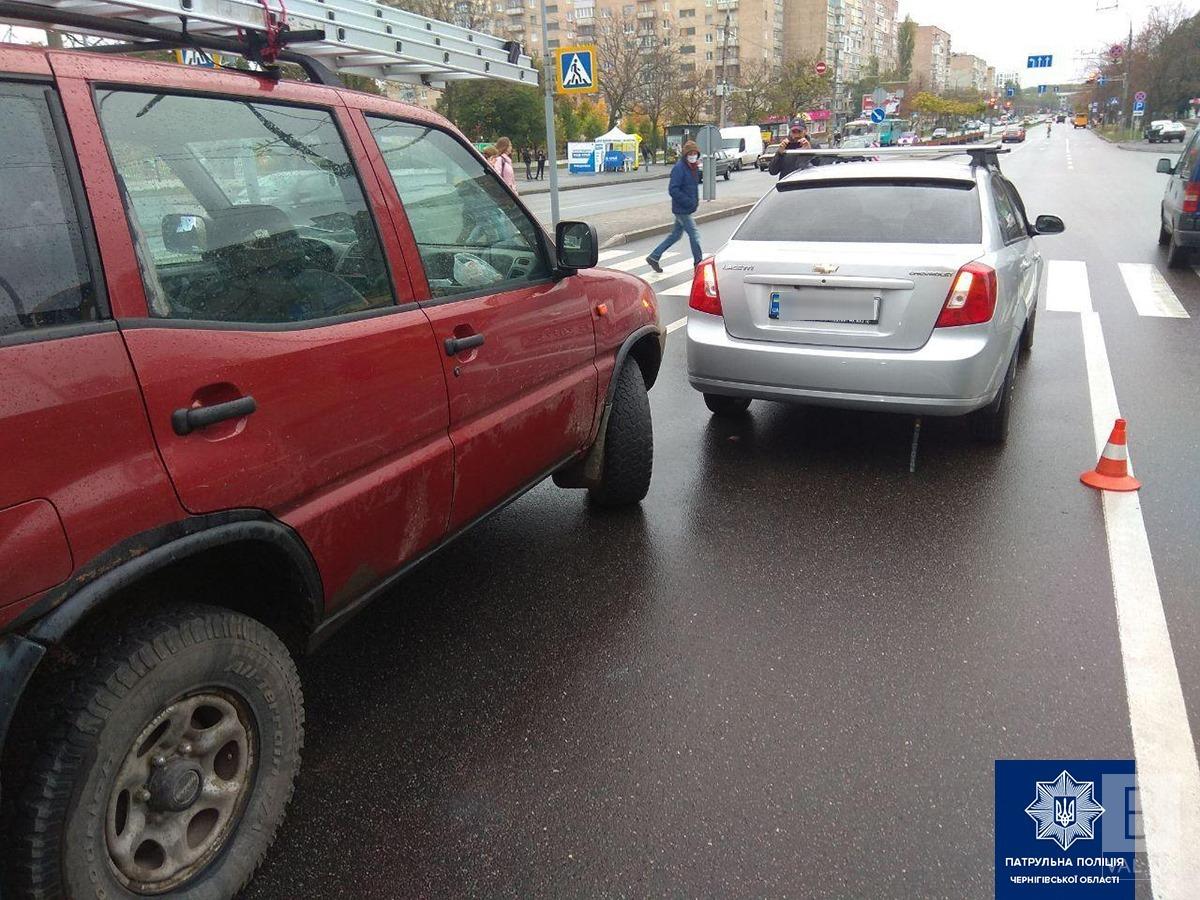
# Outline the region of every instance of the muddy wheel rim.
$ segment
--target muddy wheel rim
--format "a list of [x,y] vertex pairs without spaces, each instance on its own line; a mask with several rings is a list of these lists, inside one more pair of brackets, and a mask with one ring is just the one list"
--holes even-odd
[[107,808],[105,841],[112,866],[125,886],[136,893],[155,894],[177,889],[196,876],[220,853],[234,832],[252,787],[257,761],[257,745],[252,717],[243,700],[223,689],[213,689],[192,693],[173,702],[153,717],[134,741],[117,771]]

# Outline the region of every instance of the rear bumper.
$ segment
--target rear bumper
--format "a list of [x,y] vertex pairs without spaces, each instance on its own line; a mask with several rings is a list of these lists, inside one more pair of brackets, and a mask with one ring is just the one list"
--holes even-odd
[[1176,215],[1172,235],[1173,239],[1177,246],[1189,248],[1195,248],[1200,247],[1200,230],[1195,230],[1185,229],[1181,227],[1181,217]]
[[791,345],[734,338],[727,333],[722,318],[692,311],[686,324],[689,383],[699,392],[885,412],[945,416],[963,415],[989,404],[1000,387],[1012,342],[997,339],[992,325],[962,327],[937,331],[923,347],[912,351],[876,350]]

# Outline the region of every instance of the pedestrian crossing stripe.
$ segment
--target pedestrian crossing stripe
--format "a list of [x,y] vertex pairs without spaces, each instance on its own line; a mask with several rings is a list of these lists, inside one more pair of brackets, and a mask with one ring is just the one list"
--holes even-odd
[[597,93],[598,87],[596,72],[597,51],[595,45],[578,45],[554,49],[557,92],[563,94]]
[[1151,263],[1120,263],[1119,268],[1127,289],[1139,315],[1146,316],[1176,318],[1190,318],[1188,314],[1163,276]]
[[[1153,263],[1117,263],[1129,299],[1139,316],[1146,317],[1187,319],[1191,317],[1158,268]],[[1044,305],[1049,312],[1092,313],[1088,279],[1088,265],[1082,260],[1048,260]]]

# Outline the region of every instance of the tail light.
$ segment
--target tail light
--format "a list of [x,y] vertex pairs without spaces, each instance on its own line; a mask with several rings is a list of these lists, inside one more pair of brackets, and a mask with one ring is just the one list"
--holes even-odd
[[942,327],[980,324],[990,320],[994,312],[997,294],[997,281],[995,269],[978,262],[972,262],[963,266],[956,275],[935,327]]
[[1200,205],[1200,182],[1193,181],[1186,185],[1182,208],[1183,213],[1196,214]]
[[689,302],[690,308],[709,314],[722,317],[722,309],[716,275],[714,259],[710,257],[702,261],[695,269]]

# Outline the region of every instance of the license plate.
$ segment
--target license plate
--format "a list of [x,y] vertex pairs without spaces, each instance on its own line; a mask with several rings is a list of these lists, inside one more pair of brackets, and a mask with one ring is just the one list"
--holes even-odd
[[770,320],[804,323],[847,324],[878,324],[881,296],[875,292],[847,289],[811,288],[807,289],[785,289],[770,291],[768,316]]

